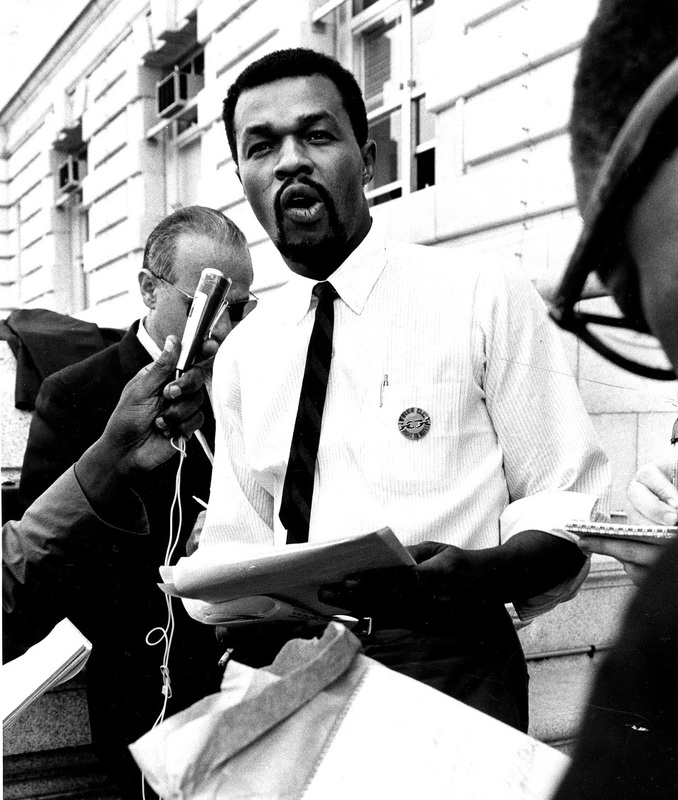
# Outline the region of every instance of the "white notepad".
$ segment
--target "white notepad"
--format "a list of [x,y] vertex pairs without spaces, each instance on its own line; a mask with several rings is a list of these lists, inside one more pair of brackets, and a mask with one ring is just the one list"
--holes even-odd
[[72,678],[82,669],[90,655],[92,645],[68,619],[62,619],[45,638],[27,650],[22,656],[2,665],[2,705],[3,729],[7,728],[24,710],[49,689]]

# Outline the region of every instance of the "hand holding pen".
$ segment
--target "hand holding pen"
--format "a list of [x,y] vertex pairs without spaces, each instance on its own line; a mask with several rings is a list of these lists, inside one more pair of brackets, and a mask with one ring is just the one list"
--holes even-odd
[[678,420],[675,421],[671,435],[671,454],[654,460],[640,467],[627,489],[627,515],[629,523],[643,525],[678,525]]
[[[644,526],[672,526],[678,524],[678,493],[677,468],[678,457],[676,440],[678,436],[678,419],[673,427],[671,442],[672,453],[641,466],[627,488],[626,516],[629,524]],[[630,578],[637,586],[642,583],[663,549],[654,542],[643,542],[619,539],[587,536],[578,546],[587,552],[611,556],[619,561]]]

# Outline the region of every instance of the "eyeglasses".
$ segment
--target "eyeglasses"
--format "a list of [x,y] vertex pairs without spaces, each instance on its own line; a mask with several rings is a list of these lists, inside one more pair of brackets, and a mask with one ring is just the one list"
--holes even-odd
[[552,307],[550,314],[560,327],[574,334],[597,353],[616,365],[636,375],[655,380],[676,380],[675,372],[668,366],[660,366],[668,363],[661,346],[655,338],[626,317],[594,313],[583,310],[578,306],[591,301],[585,300],[567,307]]
[[[258,305],[258,297],[248,290],[248,297],[229,300],[228,297],[224,303],[222,311],[227,310],[232,326],[242,321]],[[189,302],[188,309],[195,296],[183,290],[149,270],[154,277],[186,298]]]
[[[560,327],[575,334],[597,353],[618,366],[640,376],[656,380],[675,380],[676,376],[656,339],[651,336],[641,305],[638,271],[624,240],[629,211],[641,196],[665,158],[676,150],[676,133],[678,121],[678,58],[660,75],[640,99],[617,136],[600,170],[584,215],[584,227],[550,309],[551,316]],[[598,296],[612,293],[621,312],[618,316],[590,312],[581,306],[590,302],[588,289],[596,274],[608,290],[597,291]]]
[[[580,257],[576,249],[568,269],[550,309],[550,315],[561,328],[574,334],[597,353],[617,366],[642,377],[657,380],[675,380],[675,375],[657,339],[650,334],[640,303],[640,292],[637,279],[638,271],[627,249],[619,243],[611,244],[608,238],[605,252],[589,253],[584,261]],[[608,313],[601,306],[607,303],[612,306],[612,299],[606,296],[612,291],[616,302],[615,313]],[[608,290],[594,280],[593,272],[597,265]],[[608,223],[606,227],[608,231],[619,230],[619,224]]]
[[232,325],[238,324],[255,309],[258,303],[258,297],[251,292],[248,292],[248,298],[230,300],[226,299],[225,308],[228,313]]

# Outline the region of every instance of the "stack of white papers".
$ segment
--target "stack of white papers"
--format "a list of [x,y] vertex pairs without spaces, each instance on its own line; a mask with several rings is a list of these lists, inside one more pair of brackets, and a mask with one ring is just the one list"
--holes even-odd
[[[281,612],[290,612],[290,606],[326,615],[334,615],[342,610],[321,604],[317,597],[319,585],[341,581],[349,574],[377,568],[414,566],[414,560],[390,529],[384,528],[376,532],[338,540],[278,546],[262,545],[217,545],[199,548],[193,555],[179,559],[176,565],[160,567],[162,590],[168,594],[222,605],[214,609],[213,618],[202,621],[215,623],[261,615],[262,610],[276,613],[270,618],[282,619]],[[271,596],[288,604],[282,608],[272,608]],[[227,606],[225,602],[250,598],[247,604]],[[262,607],[262,595],[269,605]]]
[[74,677],[84,667],[93,646],[67,618],[58,623],[47,637],[33,646],[21,656],[2,666],[2,705],[3,729],[7,728],[24,710],[49,689]]

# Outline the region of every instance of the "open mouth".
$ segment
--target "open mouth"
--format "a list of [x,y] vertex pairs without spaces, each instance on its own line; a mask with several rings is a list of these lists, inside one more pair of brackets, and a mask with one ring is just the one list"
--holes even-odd
[[281,207],[285,217],[296,222],[308,223],[317,221],[323,214],[325,205],[317,191],[312,187],[302,184],[296,184],[286,188],[283,192],[280,199]]

